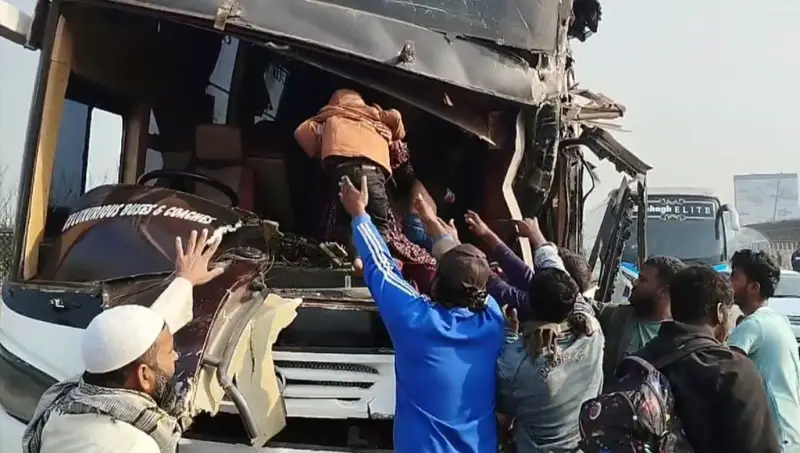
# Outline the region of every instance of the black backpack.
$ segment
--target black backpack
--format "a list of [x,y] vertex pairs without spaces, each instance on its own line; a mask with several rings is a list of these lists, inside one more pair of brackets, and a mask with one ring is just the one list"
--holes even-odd
[[700,350],[720,346],[709,339],[697,339],[683,344],[674,352],[653,363],[636,356],[627,356],[622,359],[615,373],[616,380],[603,390],[602,394],[583,403],[579,415],[579,426],[582,439],[580,445],[583,453],[694,453],[685,437],[680,422],[674,413],[674,399],[668,379],[658,370]]

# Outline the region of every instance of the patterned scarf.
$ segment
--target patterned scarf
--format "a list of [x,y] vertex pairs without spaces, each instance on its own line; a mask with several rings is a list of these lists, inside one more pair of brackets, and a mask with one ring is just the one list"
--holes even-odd
[[23,453],[40,453],[42,431],[52,413],[75,415],[92,413],[105,415],[122,422],[126,422],[152,437],[159,446],[161,453],[175,453],[183,431],[177,419],[160,408],[150,396],[134,390],[101,387],[88,384],[78,377],[55,384],[45,392],[38,405],[32,420],[28,425],[23,436]]

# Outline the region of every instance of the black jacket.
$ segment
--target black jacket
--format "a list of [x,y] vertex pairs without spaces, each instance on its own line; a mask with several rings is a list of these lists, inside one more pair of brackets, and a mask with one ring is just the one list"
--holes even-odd
[[796,250],[791,256],[791,266],[794,271],[800,271],[800,250]]
[[781,453],[776,430],[772,421],[766,393],[762,380],[753,363],[746,357],[729,349],[712,338],[710,328],[671,321],[663,323],[658,336],[636,354],[652,363],[689,341],[704,338],[714,341],[717,345],[691,354],[659,370],[669,380],[676,402],[676,414],[680,419],[687,437],[696,453]]

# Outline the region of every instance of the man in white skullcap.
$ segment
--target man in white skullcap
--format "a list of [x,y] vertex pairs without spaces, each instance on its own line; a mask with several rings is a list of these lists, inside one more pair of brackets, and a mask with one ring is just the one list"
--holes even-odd
[[173,334],[192,320],[192,289],[209,281],[222,273],[222,268],[209,269],[209,263],[220,241],[208,241],[208,233],[205,229],[200,236],[193,230],[185,253],[181,240],[177,238],[176,278],[149,308],[137,305],[121,305],[106,310],[93,319],[85,331],[82,346],[85,373],[80,377],[56,384],[44,394],[24,434],[22,446],[23,453],[174,453],[183,431],[179,418],[183,409],[174,378],[178,355],[174,349]]

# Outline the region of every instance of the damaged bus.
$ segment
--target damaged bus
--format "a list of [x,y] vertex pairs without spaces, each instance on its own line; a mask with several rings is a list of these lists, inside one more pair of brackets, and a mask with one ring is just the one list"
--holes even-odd
[[[358,0],[231,0],[209,1],[145,0],[39,0],[30,18],[0,0],[2,37],[41,53],[22,161],[12,273],[3,285],[0,312],[0,452],[19,452],[21,434],[42,392],[55,382],[83,372],[79,346],[82,330],[103,308],[121,304],[150,304],[172,278],[175,236],[206,227],[223,241],[214,263],[227,269],[221,277],[194,290],[194,320],[174,337],[180,356],[178,371],[194,422],[179,447],[185,453],[252,451],[277,452],[391,450],[395,389],[391,341],[374,305],[340,245],[313,240],[328,186],[318,164],[309,160],[293,141],[294,128],[324,105],[335,88],[353,88],[368,100],[402,112],[412,161],[421,178],[448,178],[461,210],[476,209],[530,263],[531,248],[498,220],[538,215],[547,235],[560,245],[578,251],[582,242],[584,178],[592,170],[582,154],[587,148],[639,182],[650,168],[616,142],[596,121],[622,116],[623,108],[602,96],[575,89],[569,38],[583,39],[597,24],[599,9],[589,0],[469,0],[461,2],[373,2]],[[88,188],[87,162],[92,111],[112,112],[123,120],[119,147],[101,151],[120,164],[112,182]],[[619,259],[620,251],[604,254],[605,265]]]

